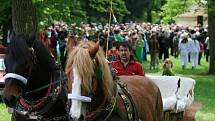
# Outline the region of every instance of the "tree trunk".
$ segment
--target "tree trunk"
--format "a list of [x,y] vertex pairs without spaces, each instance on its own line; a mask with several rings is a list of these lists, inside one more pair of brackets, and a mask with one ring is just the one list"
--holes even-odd
[[37,29],[36,10],[32,2],[32,0],[12,0],[12,21],[13,29],[15,32],[16,33],[31,33],[32,31],[36,31]]
[[209,73],[215,73],[215,33],[214,29],[215,23],[215,7],[214,9],[215,4],[215,0],[208,0],[208,27],[209,35],[210,55],[210,60],[209,69]]

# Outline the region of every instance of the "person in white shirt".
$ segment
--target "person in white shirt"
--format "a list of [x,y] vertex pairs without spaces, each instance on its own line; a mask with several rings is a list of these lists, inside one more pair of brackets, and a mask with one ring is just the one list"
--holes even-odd
[[188,64],[188,59],[189,47],[188,40],[187,36],[183,36],[183,37],[179,44],[180,53],[181,61],[182,69],[185,70],[186,66],[187,62]]
[[197,67],[198,63],[198,55],[200,51],[200,46],[198,40],[197,41],[196,36],[194,33],[192,36],[192,40],[190,41],[189,42],[190,57],[190,60],[192,65],[192,69],[195,69]]

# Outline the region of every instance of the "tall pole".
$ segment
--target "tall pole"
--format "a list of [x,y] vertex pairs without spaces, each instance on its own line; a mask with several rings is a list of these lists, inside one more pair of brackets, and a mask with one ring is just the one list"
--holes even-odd
[[108,44],[110,36],[111,26],[112,12],[112,0],[110,0],[110,4],[109,17],[109,21],[108,26],[109,24],[108,31],[107,41],[106,46],[107,44],[106,49],[106,58],[108,58],[108,48],[109,44]]

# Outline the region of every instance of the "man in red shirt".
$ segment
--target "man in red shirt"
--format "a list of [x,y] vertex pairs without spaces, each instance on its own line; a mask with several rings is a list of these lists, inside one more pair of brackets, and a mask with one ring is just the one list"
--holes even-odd
[[118,76],[123,75],[138,75],[143,76],[145,75],[144,70],[141,64],[136,61],[133,57],[131,53],[132,50],[131,47],[127,41],[124,41],[120,43],[119,48],[119,60],[115,61],[112,61],[111,63],[114,70]]

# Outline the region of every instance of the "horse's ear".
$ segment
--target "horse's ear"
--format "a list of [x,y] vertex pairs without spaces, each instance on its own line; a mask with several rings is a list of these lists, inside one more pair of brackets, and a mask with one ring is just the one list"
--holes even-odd
[[91,58],[94,58],[99,49],[99,45],[100,41],[97,41],[95,44],[89,51]]

